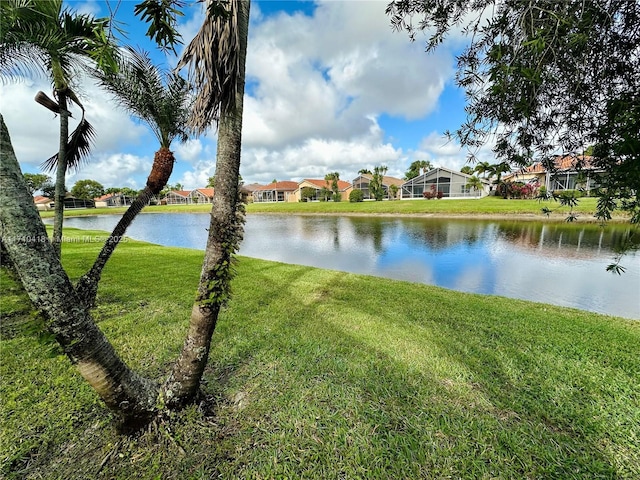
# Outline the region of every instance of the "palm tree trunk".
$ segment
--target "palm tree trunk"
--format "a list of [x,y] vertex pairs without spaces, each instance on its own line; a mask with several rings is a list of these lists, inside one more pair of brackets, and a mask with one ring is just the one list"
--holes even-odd
[[114,411],[126,426],[145,421],[155,412],[158,389],[151,381],[136,374],[121,360],[111,345],[80,302],[52,244],[47,240],[47,232],[31,199],[14,152],[6,125],[0,115],[0,202],[2,206],[0,213],[1,239],[26,291],[34,305],[45,313],[48,319],[46,325],[80,373],[92,386],[110,409]]
[[54,221],[52,245],[58,258],[60,258],[61,252],[62,234],[64,210],[64,201],[66,193],[65,176],[66,178],[67,164],[66,153],[68,141],[69,118],[70,114],[67,108],[67,98],[65,89],[58,89],[58,101],[60,108],[60,131],[59,148],[57,165],[55,183],[54,206]]
[[87,308],[95,306],[98,285],[101,278],[101,274],[104,267],[125,233],[128,227],[140,212],[148,203],[154,194],[147,185],[131,204],[109,236],[90,270],[79,279],[76,286],[76,292],[83,305]]
[[153,166],[144,189],[139,194],[122,217],[106,241],[92,268],[86,274],[81,277],[76,286],[76,291],[81,301],[87,309],[94,306],[102,270],[124,235],[128,227],[142,210],[149,202],[153,195],[158,194],[167,183],[171,175],[175,159],[172,152],[167,147],[163,147],[155,153]]
[[238,246],[242,234],[241,207],[238,197],[239,171],[240,163],[244,84],[250,1],[238,1],[238,23],[240,70],[235,97],[235,105],[221,111],[218,136],[215,180],[216,190],[213,201],[207,245],[196,300],[192,308],[189,330],[180,355],[168,379],[162,388],[161,395],[168,406],[179,406],[192,400],[196,395],[208,358],[213,334],[220,310],[229,298],[230,281],[232,276],[232,256]]

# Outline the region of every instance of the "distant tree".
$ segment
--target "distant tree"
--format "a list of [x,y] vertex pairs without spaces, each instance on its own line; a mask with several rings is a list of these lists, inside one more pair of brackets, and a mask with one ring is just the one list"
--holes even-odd
[[339,189],[339,172],[331,172],[325,176],[325,180],[329,186],[329,187],[332,192],[332,197],[333,201],[338,202],[341,200],[341,197]]
[[318,195],[319,200],[325,202],[329,200],[331,198],[332,194],[331,190],[325,186],[324,186],[319,190]]
[[397,196],[398,190],[398,186],[394,184],[392,184],[388,187],[389,191],[389,198],[391,199],[395,199]]
[[208,179],[207,183],[206,188],[214,188],[215,186],[215,176],[209,176]]
[[475,189],[474,190],[474,191],[478,191],[482,190],[483,186],[483,184],[481,180],[476,176],[473,176],[467,180],[466,187]]
[[77,181],[72,188],[70,193],[75,197],[81,199],[86,199],[91,200],[104,195],[104,189],[103,185],[98,182],[94,180],[88,179]]
[[316,194],[316,189],[311,187],[303,187],[301,190],[301,200],[305,202],[309,201],[314,198],[315,198]]
[[508,162],[501,162],[499,163],[490,165],[488,171],[490,179],[491,178],[495,177],[494,184],[501,184],[502,174],[505,173],[512,171],[510,165]]
[[360,169],[358,172],[359,175],[363,175],[367,174],[371,175],[373,173],[368,169]]
[[475,166],[473,170],[474,173],[478,173],[482,175],[484,179],[485,177],[486,179],[487,175],[491,172],[491,165],[488,161],[484,161],[482,162],[478,162]]
[[362,202],[364,199],[364,195],[361,189],[354,189],[350,192],[349,197],[349,202],[354,203],[358,202]]
[[473,175],[474,171],[474,170],[471,166],[467,165],[464,165],[460,170],[461,173],[464,173],[469,175]]
[[[42,195],[48,198],[53,199],[55,196],[56,184],[51,181],[47,181],[43,185],[42,184],[40,189],[42,193]],[[65,194],[66,192],[66,187],[65,189]]]
[[271,183],[276,184],[277,183],[277,179],[275,177],[271,182]]
[[388,166],[375,166],[372,178],[369,184],[369,188],[370,194],[376,201],[382,201],[385,195],[385,191],[383,185],[384,176],[388,170]]
[[32,195],[36,192],[41,190],[46,184],[51,183],[51,179],[48,175],[44,174],[37,174],[25,173],[23,175],[30,193]]
[[417,160],[412,162],[404,177],[405,180],[409,180],[413,178],[417,177],[422,173],[426,173],[433,168],[431,162],[426,160]]

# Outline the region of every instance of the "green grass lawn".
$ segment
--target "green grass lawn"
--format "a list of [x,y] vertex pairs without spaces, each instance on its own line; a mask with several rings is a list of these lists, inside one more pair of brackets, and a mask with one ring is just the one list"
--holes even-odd
[[[518,215],[524,218],[543,220],[550,218],[557,220],[564,220],[570,211],[569,207],[563,207],[555,201],[540,202],[536,200],[506,200],[499,197],[487,197],[480,199],[412,200],[352,203],[348,202],[274,203],[251,203],[247,205],[247,213],[315,214],[409,215],[474,216],[488,215],[493,216],[507,216]],[[192,205],[170,205],[145,207],[144,213],[207,212],[212,208],[209,204],[196,204]],[[597,221],[594,217],[597,199],[593,198],[582,198],[574,211],[578,213],[580,221]],[[69,216],[107,214],[122,214],[126,208],[103,208],[99,209],[78,209],[66,210],[65,214]],[[544,206],[553,211],[549,217],[541,212]],[[53,217],[53,212],[40,212],[44,218]],[[616,219],[623,221],[626,217],[618,212]]]
[[[0,475],[6,478],[105,479],[304,478],[314,479],[515,478],[640,478],[640,322],[529,302],[449,291],[441,288],[240,257],[232,302],[220,318],[199,404],[161,418],[134,437],[118,436],[108,412],[47,335],[9,274],[2,270],[0,369]],[[161,379],[181,347],[200,271],[202,252],[129,241],[121,244],[105,270],[95,318],[127,362],[146,375]],[[97,243],[64,243],[62,261],[75,278],[91,265],[101,245]],[[68,230],[65,238],[100,236],[104,233]]]

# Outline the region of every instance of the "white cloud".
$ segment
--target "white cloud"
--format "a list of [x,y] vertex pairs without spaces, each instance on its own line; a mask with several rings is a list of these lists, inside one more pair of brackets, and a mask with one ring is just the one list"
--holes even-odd
[[311,137],[333,138],[345,141],[366,133],[371,124],[368,117],[385,113],[409,119],[421,118],[434,110],[439,96],[452,72],[452,57],[446,53],[427,57],[420,46],[410,43],[405,36],[392,32],[382,2],[320,2],[313,18],[301,14],[274,16],[254,25],[249,44],[247,67],[250,89],[245,105],[244,138],[247,145],[276,148],[301,142]]
[[370,127],[365,134],[348,140],[317,137],[311,137],[296,145],[289,145],[280,149],[270,149],[262,147],[246,148],[243,152],[241,174],[246,180],[267,183],[274,178],[281,180],[300,180],[304,178],[323,178],[329,171],[338,171],[344,180],[351,181],[357,174],[358,170],[384,164],[389,167],[388,175],[398,176],[402,170],[402,151],[390,144],[382,142],[382,132],[373,119],[369,119]]
[[143,158],[129,154],[114,154],[110,155],[100,155],[91,159],[90,165],[76,173],[75,172],[67,176],[66,182],[69,189],[79,180],[86,179],[91,179],[97,181],[106,187],[117,186],[138,189],[144,187],[144,180],[141,184],[140,178],[146,178],[151,168],[152,160],[148,158]]
[[200,157],[204,149],[201,139],[190,139],[184,143],[177,142],[173,148],[177,161],[185,161],[191,163],[195,163]]
[[192,170],[186,171],[176,180],[170,180],[170,184],[177,182],[182,184],[185,189],[190,190],[197,188],[202,188],[207,185],[209,177],[213,176],[215,172],[215,162],[206,162],[202,161],[197,163]]
[[96,0],[87,0],[83,2],[73,2],[71,5],[72,8],[80,14],[87,15],[91,15],[96,16],[100,14],[101,10],[100,6]]
[[[429,160],[436,167],[443,167],[458,170],[467,164],[468,150],[460,145],[460,143],[454,140],[450,140],[443,135],[437,132],[431,132],[428,136],[423,138],[420,143],[419,148],[411,154],[414,159],[420,159]],[[493,143],[487,143],[478,150],[474,152],[477,161],[487,161],[491,164],[496,162],[494,153],[492,151]]]

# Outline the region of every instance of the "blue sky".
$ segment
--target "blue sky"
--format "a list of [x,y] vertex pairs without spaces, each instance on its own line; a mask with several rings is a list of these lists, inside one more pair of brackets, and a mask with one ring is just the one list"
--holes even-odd
[[[442,137],[443,131],[456,129],[464,120],[464,95],[454,84],[455,54],[464,44],[463,36],[454,34],[433,54],[424,53],[424,38],[411,43],[405,33],[393,31],[385,14],[386,1],[257,1],[253,0],[251,8],[241,174],[246,183],[268,183],[273,179],[298,181],[304,178],[323,178],[326,173],[338,171],[341,179],[351,181],[360,169],[387,164],[389,175],[402,177],[412,160],[427,159],[437,166],[459,169],[465,164],[466,152]],[[106,186],[143,188],[158,143],[147,127],[115,108],[112,100],[87,79],[79,79],[81,97],[87,108],[87,116],[97,129],[98,137],[90,162],[79,171],[67,176],[68,189],[79,179],[93,178]],[[4,85],[0,95],[0,107],[9,128],[17,155],[25,172],[38,172],[40,163],[54,153],[57,143],[57,118],[31,100],[39,89],[50,94],[51,87],[45,79],[26,79],[22,82]],[[212,131],[185,144],[172,144],[177,160],[170,184],[180,183],[187,189],[202,187],[215,170],[216,133]],[[134,1],[83,0],[68,3],[77,10],[103,16],[118,5],[117,18],[128,33],[128,43],[149,50],[156,62],[173,67],[177,59],[156,50],[144,36],[146,26],[133,16]],[[187,43],[197,31],[203,19],[202,5],[191,3],[178,27]],[[481,159],[493,160],[488,147],[480,153]]]

